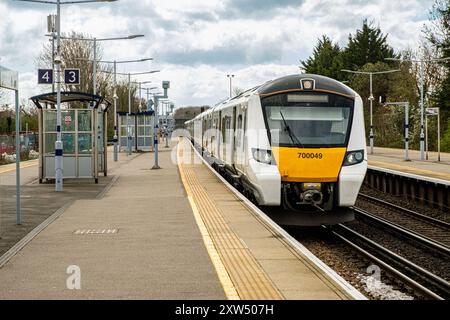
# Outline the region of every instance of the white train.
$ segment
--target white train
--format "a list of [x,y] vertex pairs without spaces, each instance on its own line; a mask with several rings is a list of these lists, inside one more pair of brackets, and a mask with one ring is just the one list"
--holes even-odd
[[247,196],[260,206],[273,207],[274,216],[281,223],[303,225],[333,224],[353,219],[353,213],[349,209],[355,202],[367,169],[367,156],[362,101],[360,96],[350,88],[335,80],[323,76],[308,74],[298,74],[282,77],[246,91],[207,110],[185,124],[190,133],[192,141],[205,158]]

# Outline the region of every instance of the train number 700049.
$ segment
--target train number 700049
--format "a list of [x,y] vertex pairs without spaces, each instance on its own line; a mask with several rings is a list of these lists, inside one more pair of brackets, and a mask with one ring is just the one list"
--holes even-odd
[[323,154],[321,153],[305,153],[301,152],[299,153],[298,154],[298,158],[307,159],[321,159],[323,158]]

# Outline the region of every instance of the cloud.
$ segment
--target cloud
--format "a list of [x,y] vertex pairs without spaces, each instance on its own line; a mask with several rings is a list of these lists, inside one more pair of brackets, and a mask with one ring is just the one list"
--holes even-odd
[[[120,72],[134,72],[158,69],[163,71],[150,77],[154,81],[172,80],[171,96],[177,105],[196,104],[213,104],[228,95],[228,84],[227,73],[236,73],[235,85],[245,89],[284,74],[298,72],[299,60],[308,58],[319,37],[326,34],[343,46],[347,43],[348,35],[361,28],[363,19],[374,20],[388,36],[389,43],[397,50],[402,50],[416,45],[420,39],[422,26],[428,19],[427,13],[434,0],[406,0],[402,1],[382,0],[365,1],[355,0],[192,0],[122,0],[117,2],[68,5],[62,7],[62,30],[67,32],[72,30],[100,37],[125,36],[131,34],[145,34],[145,38],[102,43],[104,59],[117,60],[153,57],[155,61],[118,66]],[[0,0],[0,52],[1,64],[20,72],[21,96],[28,97],[48,89],[36,85],[35,77],[36,70],[35,59],[40,52],[46,39],[46,15],[55,12],[55,6],[14,1]]]

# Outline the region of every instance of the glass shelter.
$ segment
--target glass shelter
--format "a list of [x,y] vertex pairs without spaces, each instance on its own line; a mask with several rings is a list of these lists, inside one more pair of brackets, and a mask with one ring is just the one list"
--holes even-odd
[[[104,147],[107,143],[107,129],[105,126],[100,137],[98,127],[99,121],[105,124],[107,123],[107,111],[110,104],[100,96],[86,93],[74,92],[61,92],[61,127],[63,147],[63,178],[94,178],[97,184],[99,173],[107,174],[107,158]],[[31,98],[38,109],[39,135],[39,182],[55,178],[55,150],[57,113],[56,106],[56,92],[39,95]]]
[[[132,151],[153,151],[154,119],[154,111],[143,111],[129,114],[126,112],[118,112],[119,126],[119,144],[121,152],[126,152],[128,148],[127,140],[130,136],[131,140]],[[137,134],[137,140],[136,137],[136,132]]]

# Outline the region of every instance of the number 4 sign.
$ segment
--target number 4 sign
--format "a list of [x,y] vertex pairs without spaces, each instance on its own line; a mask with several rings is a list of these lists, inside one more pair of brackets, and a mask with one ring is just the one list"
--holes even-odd
[[64,72],[64,80],[65,84],[75,85],[79,85],[80,83],[80,69],[65,69]]
[[38,84],[52,84],[53,82],[53,70],[51,69],[38,69]]

